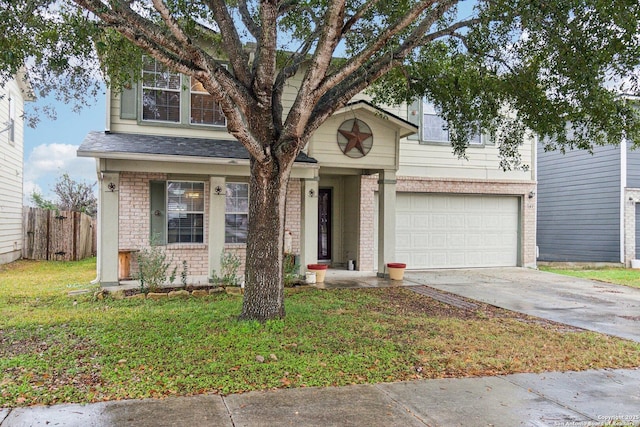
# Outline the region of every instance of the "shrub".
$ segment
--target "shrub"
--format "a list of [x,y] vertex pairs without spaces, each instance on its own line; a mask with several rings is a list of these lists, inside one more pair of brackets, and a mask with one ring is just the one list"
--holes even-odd
[[223,251],[220,258],[221,270],[221,276],[217,276],[216,269],[212,270],[212,279],[213,283],[223,286],[239,286],[239,280],[237,273],[241,264],[240,258],[233,253]]
[[172,263],[172,259],[168,259],[168,256],[162,247],[153,245],[148,248],[141,249],[137,254],[137,258],[139,270],[135,278],[139,280],[142,292],[155,292],[159,290],[162,285],[166,283],[168,279],[172,282],[175,279],[176,269],[175,267],[170,275],[167,274]]

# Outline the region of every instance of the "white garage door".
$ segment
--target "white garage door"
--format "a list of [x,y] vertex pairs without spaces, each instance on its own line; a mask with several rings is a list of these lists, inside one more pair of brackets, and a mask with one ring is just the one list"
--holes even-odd
[[518,261],[519,198],[515,197],[456,195],[441,195],[418,193],[397,193],[396,216],[396,258],[398,262],[406,262],[408,268],[442,268],[516,266]]

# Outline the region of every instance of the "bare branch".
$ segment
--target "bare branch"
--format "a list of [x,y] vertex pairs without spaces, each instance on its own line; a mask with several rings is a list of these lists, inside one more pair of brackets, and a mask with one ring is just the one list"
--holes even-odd
[[277,43],[277,13],[276,0],[261,0],[260,5],[260,19],[262,24],[260,34],[257,45],[256,57],[254,63],[254,79],[253,83],[254,93],[260,109],[271,110],[272,100],[273,84],[275,79],[276,69]]
[[247,0],[239,0],[238,5],[241,16],[243,23],[254,38],[258,40],[260,32],[260,27],[255,21],[251,15],[248,9]]
[[235,25],[224,0],[209,0],[208,4],[212,11],[215,19],[220,29],[224,47],[228,54],[234,73],[243,84],[248,87],[251,83],[251,78],[250,71],[248,67],[249,57],[244,49]]

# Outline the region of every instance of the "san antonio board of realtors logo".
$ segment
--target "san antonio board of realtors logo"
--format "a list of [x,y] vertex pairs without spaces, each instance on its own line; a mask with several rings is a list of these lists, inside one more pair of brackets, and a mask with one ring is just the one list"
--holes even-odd
[[338,129],[337,138],[338,145],[343,153],[347,156],[353,158],[360,158],[366,156],[372,148],[373,142],[373,135],[369,126],[364,122],[358,119],[351,119],[343,122]]

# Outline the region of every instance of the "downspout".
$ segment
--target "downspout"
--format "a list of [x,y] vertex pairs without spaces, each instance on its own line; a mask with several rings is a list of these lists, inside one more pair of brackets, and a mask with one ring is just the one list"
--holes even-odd
[[110,133],[110,125],[111,103],[111,91],[110,87],[107,87],[105,97],[106,95],[106,101],[105,122],[105,133]]
[[537,240],[537,226],[538,206],[539,194],[537,186],[538,172],[538,158],[537,154],[538,152],[539,138],[538,134],[534,134],[534,139],[533,143],[532,156],[533,162],[532,175],[531,177],[536,186],[535,189],[536,194],[535,197],[535,201],[534,218],[533,220],[534,226],[535,246],[534,251],[535,249],[534,269],[538,269],[537,262],[539,255],[539,248]]
[[625,254],[625,242],[626,238],[625,231],[625,190],[627,186],[627,142],[624,137],[620,144],[620,152],[621,158],[620,171],[620,213],[619,211],[620,218],[619,222],[620,228],[620,262],[626,265]]

